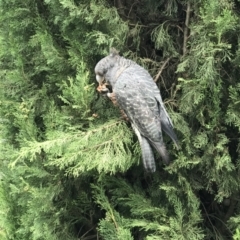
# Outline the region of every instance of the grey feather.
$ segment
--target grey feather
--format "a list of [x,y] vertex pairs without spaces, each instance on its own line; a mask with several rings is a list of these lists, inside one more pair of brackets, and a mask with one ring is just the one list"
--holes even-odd
[[161,124],[163,130],[174,142],[177,147],[179,147],[178,144],[178,140],[176,135],[173,129],[173,124],[166,110],[164,105],[160,93],[157,99],[157,100],[159,103],[160,118]]

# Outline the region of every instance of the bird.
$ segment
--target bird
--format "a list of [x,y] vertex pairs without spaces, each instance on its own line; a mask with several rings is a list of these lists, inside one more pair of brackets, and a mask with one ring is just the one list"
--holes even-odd
[[178,148],[178,140],[173,128],[173,124],[165,108],[159,89],[148,71],[132,60],[120,56],[118,51],[114,48],[112,48],[109,55],[103,58],[96,64],[95,69],[96,79],[98,83],[98,91],[108,96],[112,100],[114,104],[119,106],[124,113],[126,117],[130,122],[131,126],[137,137],[140,144],[144,168],[148,172],[156,172],[156,166],[153,152],[153,148],[155,148],[167,166],[171,162],[163,140],[162,130],[170,136],[170,137]]

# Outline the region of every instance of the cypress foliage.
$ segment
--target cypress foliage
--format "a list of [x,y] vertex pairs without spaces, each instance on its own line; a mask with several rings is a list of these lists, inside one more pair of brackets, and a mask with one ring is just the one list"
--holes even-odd
[[[239,202],[240,174],[239,142],[240,120],[239,100],[240,96],[239,67],[240,61],[239,38],[239,2],[227,0],[217,1],[160,1],[152,0],[130,1],[44,0],[8,1],[0,0],[0,60],[1,85],[0,90],[0,132],[1,136],[0,173],[0,239],[30,239],[36,240],[97,239],[240,239],[240,207]],[[167,108],[175,125],[181,147],[178,151],[165,135],[165,141],[174,162],[166,168],[159,158],[156,174],[146,174],[143,169],[138,142],[128,123],[121,120],[119,111],[107,99],[97,94],[94,72],[94,65],[107,54],[111,46],[117,47],[123,55],[136,61],[149,70],[159,86]]]

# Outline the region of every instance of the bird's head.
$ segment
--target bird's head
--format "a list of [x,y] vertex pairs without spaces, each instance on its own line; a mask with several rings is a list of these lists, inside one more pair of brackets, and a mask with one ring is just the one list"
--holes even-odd
[[118,57],[119,57],[119,54],[117,50],[113,48],[112,48],[109,55],[99,61],[95,67],[95,69],[96,79],[99,84],[99,86],[110,84],[109,80],[111,79],[108,77],[109,73],[115,65]]

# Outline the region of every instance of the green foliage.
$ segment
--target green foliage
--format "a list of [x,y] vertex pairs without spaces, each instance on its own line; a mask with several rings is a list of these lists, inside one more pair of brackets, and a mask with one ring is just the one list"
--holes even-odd
[[234,233],[233,239],[236,240],[240,239],[240,233],[239,229],[237,229],[235,235]]
[[[202,1],[129,1],[85,0],[5,1],[0,2],[0,75],[1,79],[0,90],[0,238],[5,240],[104,239],[239,239],[240,209],[239,205],[240,175],[239,141],[240,121],[239,101],[240,97],[239,68],[240,64],[239,35],[239,2],[226,0]],[[123,55],[136,61],[149,70],[159,86],[167,109],[174,123],[180,145],[179,151],[163,136],[173,161],[170,166],[164,167],[156,154],[157,172],[151,175],[143,171],[139,144],[128,123],[121,120],[119,110],[105,97],[97,93],[94,72],[94,65],[107,54],[111,46],[117,47]]]
[[240,85],[239,83],[234,86],[229,86],[229,102],[230,102],[227,110],[227,114],[226,123],[229,125],[233,125],[240,129],[240,117],[239,108],[240,100],[239,102],[240,96]]
[[174,46],[174,43],[172,39],[170,34],[168,32],[168,26],[166,27],[164,26],[168,24],[163,24],[156,27],[152,32],[152,40],[154,41],[156,49],[162,49],[164,53],[164,55],[174,57],[178,55],[178,54]]
[[8,193],[6,188],[3,185],[1,181],[0,192],[0,205],[1,209],[0,214],[0,238],[4,240],[11,239],[11,235],[14,230],[14,225],[10,215],[11,214],[10,209],[10,204],[14,204],[9,201],[11,199]]

